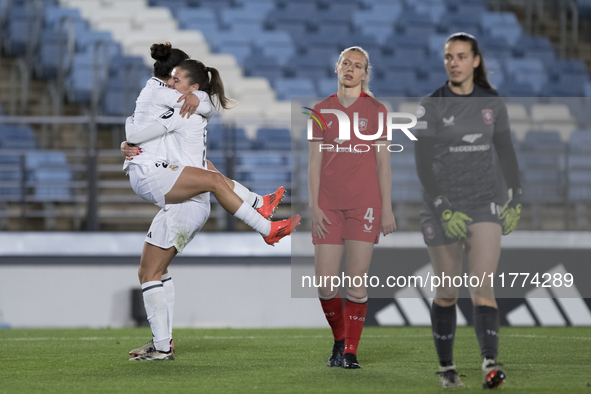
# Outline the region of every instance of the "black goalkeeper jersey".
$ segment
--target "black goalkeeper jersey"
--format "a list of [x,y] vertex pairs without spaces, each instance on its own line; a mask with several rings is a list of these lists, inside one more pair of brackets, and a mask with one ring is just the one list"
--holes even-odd
[[[414,129],[416,137],[434,137],[434,147],[433,172],[438,188],[456,208],[472,208],[499,201],[499,168],[493,164],[493,137],[495,133],[508,131],[510,127],[505,103],[494,89],[485,89],[475,84],[472,94],[460,95],[453,93],[446,83],[430,96],[423,99],[417,111],[418,124]],[[425,192],[425,201],[432,201],[434,197]]]

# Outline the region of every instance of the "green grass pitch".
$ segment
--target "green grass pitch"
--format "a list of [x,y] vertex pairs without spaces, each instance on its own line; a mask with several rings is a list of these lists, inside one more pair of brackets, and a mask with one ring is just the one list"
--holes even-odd
[[[175,362],[129,362],[127,352],[149,340],[150,329],[0,329],[0,393],[303,393],[443,393],[438,384],[436,356],[429,327],[380,328],[364,329],[358,355],[362,370],[348,370],[325,367],[333,341],[329,329],[179,329],[173,332],[177,349]],[[504,364],[508,378],[501,390],[507,393],[591,393],[591,328],[502,328],[499,360]],[[456,365],[467,387],[461,392],[478,392],[482,391],[479,349],[473,329],[462,327],[457,330],[455,352]]]

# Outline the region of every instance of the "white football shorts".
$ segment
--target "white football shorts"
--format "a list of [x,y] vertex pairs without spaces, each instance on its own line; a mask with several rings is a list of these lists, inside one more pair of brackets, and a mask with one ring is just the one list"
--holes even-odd
[[135,193],[143,199],[157,205],[161,208],[165,208],[165,196],[173,187],[185,167],[184,165],[170,164],[163,162],[159,162],[149,165],[130,165],[129,174],[131,186]]
[[182,254],[184,248],[202,228],[208,219],[210,212],[210,203],[191,201],[192,200],[177,204],[172,204],[167,206],[167,210],[161,209],[154,218],[145,239],[145,242],[164,249],[167,249],[173,246],[177,249],[178,253]]

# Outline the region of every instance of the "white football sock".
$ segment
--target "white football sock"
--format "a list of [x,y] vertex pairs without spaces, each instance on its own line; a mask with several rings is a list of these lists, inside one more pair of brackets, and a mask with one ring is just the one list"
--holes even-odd
[[263,203],[263,198],[259,195],[251,191],[236,181],[234,179],[234,191],[243,201],[248,203],[252,207],[256,209],[262,207]]
[[271,230],[271,222],[264,218],[253,208],[246,202],[243,203],[234,215],[245,223],[264,236],[268,236]]
[[157,350],[166,351],[170,351],[170,337],[168,336],[167,311],[167,305],[165,292],[161,281],[152,281],[141,284],[145,307],[149,323],[152,330],[154,345]]
[[165,293],[167,303],[168,321],[168,327],[170,338],[172,338],[172,330],[174,309],[175,297],[175,288],[170,273],[167,273],[163,275],[162,274],[161,279]]

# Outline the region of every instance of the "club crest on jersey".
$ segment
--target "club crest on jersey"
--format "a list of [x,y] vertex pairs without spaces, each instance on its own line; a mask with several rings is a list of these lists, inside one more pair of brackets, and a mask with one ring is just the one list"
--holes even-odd
[[431,223],[427,223],[423,225],[423,233],[426,238],[430,240],[434,239],[435,237],[435,233],[433,225]]
[[493,123],[493,113],[492,109],[483,109],[482,112],[484,123],[488,125],[492,125]]
[[368,123],[368,119],[364,118],[359,118],[358,122],[359,132],[367,130]]

